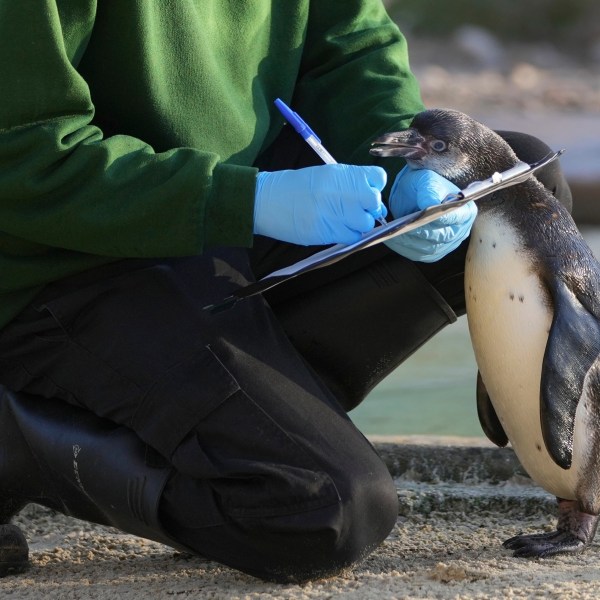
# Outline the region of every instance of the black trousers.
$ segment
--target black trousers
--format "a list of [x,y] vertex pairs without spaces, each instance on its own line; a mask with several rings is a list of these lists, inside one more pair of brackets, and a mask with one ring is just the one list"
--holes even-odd
[[[165,458],[175,470],[160,502],[161,520],[174,539],[208,557],[257,576],[275,579],[301,579],[334,573],[365,556],[387,536],[397,517],[396,487],[374,450],[346,415],[374,385],[442,327],[464,311],[462,276],[466,244],[438,263],[415,265],[380,246],[275,289],[265,298],[250,298],[214,316],[201,308],[230,294],[235,288],[310,251],[262,239],[253,250],[220,248],[199,257],[165,260],[126,260],[49,285],[24,312],[0,333],[0,381],[8,387],[73,404],[126,427]],[[512,143],[523,159],[532,160],[546,153],[546,147],[529,137],[516,136]],[[549,175],[547,186],[568,191],[560,172]]]

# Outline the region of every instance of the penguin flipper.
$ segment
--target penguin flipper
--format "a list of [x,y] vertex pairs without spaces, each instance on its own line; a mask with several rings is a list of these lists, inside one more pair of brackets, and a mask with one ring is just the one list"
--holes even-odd
[[575,293],[568,288],[566,283],[560,280],[555,280],[551,292],[554,303],[554,315],[544,356],[542,368],[540,393],[542,433],[547,450],[555,463],[564,469],[568,469],[572,463],[573,438],[577,406],[582,395],[584,380],[588,372],[600,353],[600,322],[598,316],[593,314],[580,302]]
[[476,389],[477,413],[482,428],[487,438],[495,444],[500,447],[506,446],[508,442],[508,438],[505,432],[494,408],[480,373],[478,370]]

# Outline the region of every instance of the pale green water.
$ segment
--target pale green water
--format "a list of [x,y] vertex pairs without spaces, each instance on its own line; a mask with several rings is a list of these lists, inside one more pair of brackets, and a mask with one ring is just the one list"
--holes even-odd
[[461,317],[458,322],[448,326],[413,355],[375,389],[350,415],[359,428],[367,435],[404,435],[413,434],[483,436],[476,413],[475,388],[477,369],[469,338],[466,317]]
[[[448,326],[404,363],[375,389],[350,415],[359,428],[367,435],[406,435],[417,434],[471,436],[484,436],[477,418],[475,394],[477,369],[469,337],[466,317],[461,317],[458,322]],[[582,234],[598,258],[600,255],[600,228],[582,228]]]

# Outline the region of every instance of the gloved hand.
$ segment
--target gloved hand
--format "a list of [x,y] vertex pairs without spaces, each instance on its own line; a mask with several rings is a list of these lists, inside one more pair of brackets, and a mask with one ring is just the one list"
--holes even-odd
[[254,233],[301,245],[320,245],[336,243],[349,244],[359,240],[362,233],[372,230],[376,218],[387,215],[387,210],[381,199],[381,192],[386,182],[386,173],[381,167],[332,164],[293,170],[270,172],[259,172],[257,179],[254,215]]
[[[469,234],[477,213],[477,208],[474,202],[469,203],[451,212],[428,224],[393,238],[385,242],[388,247],[401,255],[414,261],[433,262],[439,260],[458,247]],[[415,170],[407,166],[397,175],[390,194],[390,210],[395,218],[438,204],[449,194],[458,192],[459,188],[445,178],[430,170],[424,169]]]

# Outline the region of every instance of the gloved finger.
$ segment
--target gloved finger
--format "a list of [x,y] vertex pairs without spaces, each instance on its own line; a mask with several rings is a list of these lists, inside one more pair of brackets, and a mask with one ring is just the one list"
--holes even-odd
[[343,219],[346,226],[351,229],[358,232],[363,233],[370,231],[375,226],[375,219],[374,215],[358,206],[345,207]]
[[450,194],[460,192],[459,188],[451,182],[433,171],[427,170],[419,170],[419,177],[415,179],[415,184],[417,188],[416,202],[419,209],[424,209],[433,205],[439,204]]
[[429,231],[432,235],[422,238],[421,248],[423,253],[420,259],[423,262],[433,262],[438,260],[454,250],[469,236],[471,229],[472,221],[467,221],[461,224],[449,226]]
[[369,214],[376,219],[383,216],[383,217],[387,216],[387,208],[382,201],[380,192],[373,188],[367,188],[367,190],[362,193],[359,199],[359,203],[360,209]]
[[472,224],[477,214],[477,205],[473,201],[443,215],[438,219],[437,219],[428,225],[433,228],[437,227],[452,226],[456,226],[464,224]]
[[417,235],[418,230],[397,236],[384,242],[388,247],[401,255],[414,261],[429,263],[436,262],[457,248],[468,236],[469,232],[469,228],[465,228],[459,235],[452,234],[448,227],[442,236],[438,229],[438,235],[436,238],[425,235]]
[[369,186],[381,192],[384,188],[386,184],[387,180],[387,172],[383,168],[376,166],[364,166],[360,168],[362,168],[364,172],[365,178]]
[[386,242],[390,247],[395,246],[396,248],[400,248],[406,251],[411,251],[420,254],[430,252],[432,247],[432,243],[423,237],[411,235],[411,232],[392,238]]
[[381,200],[381,198],[377,199],[379,200],[375,210],[373,210],[367,211],[376,219],[378,219],[382,217],[385,218],[388,214],[388,210],[386,206]]
[[468,236],[468,230],[465,235],[457,237],[451,242],[446,243],[434,248],[431,248],[429,252],[423,254],[419,259],[421,262],[430,263],[438,261],[458,248]]
[[397,175],[391,189],[389,198],[392,215],[396,218],[415,212],[418,208],[416,201],[417,189],[414,184],[416,171],[406,165]]
[[427,169],[414,169],[410,167],[404,167],[397,176],[390,194],[390,205],[393,214],[396,218],[440,203],[450,194],[460,191],[455,185],[435,172]]
[[360,240],[362,236],[361,232],[348,228],[337,228],[331,235],[331,239],[336,239],[336,243],[340,243],[348,245],[356,242]]
[[359,186],[356,191],[359,195],[359,201],[362,208],[376,218],[387,215],[387,209],[381,199],[381,192],[385,186],[387,181],[387,174],[384,169],[374,166],[357,166],[353,169],[360,169],[365,186]]
[[[446,244],[452,242],[455,238],[463,236],[469,232],[476,214],[476,210],[474,214],[470,214],[468,218],[454,223],[446,223],[445,219],[449,215],[445,215],[439,219],[407,233],[407,237],[420,239],[429,244]],[[452,212],[458,212],[462,209],[458,209]]]

